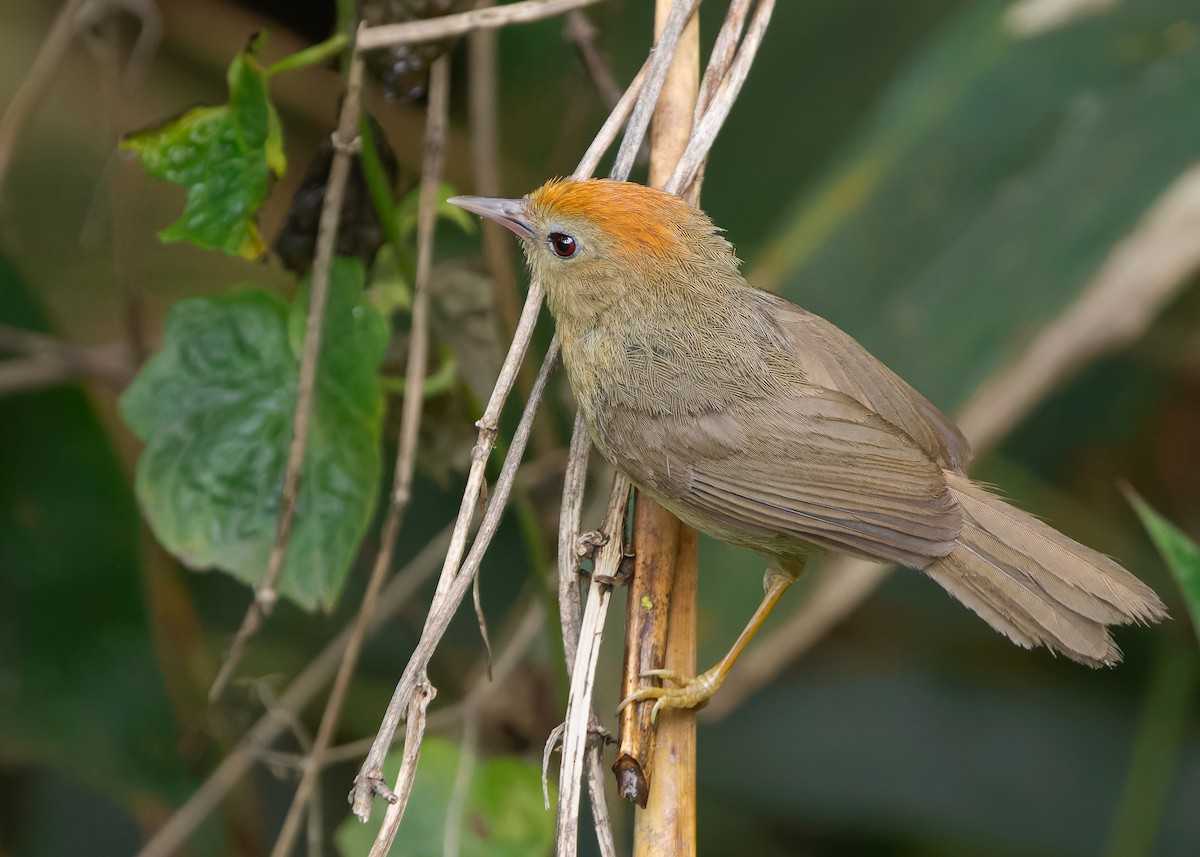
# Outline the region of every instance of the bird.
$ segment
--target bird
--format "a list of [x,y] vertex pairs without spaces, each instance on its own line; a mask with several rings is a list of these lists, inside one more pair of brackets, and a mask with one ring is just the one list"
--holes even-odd
[[695,676],[668,669],[648,671],[669,683],[642,687],[621,704],[654,699],[654,710],[701,707],[717,691],[755,631],[814,555],[831,551],[919,569],[1012,642],[1026,648],[1043,646],[1089,667],[1114,666],[1123,657],[1107,626],[1161,621],[1167,614],[1159,595],[1120,565],[1010,504],[966,474],[972,451],[955,423],[838,326],[746,281],[733,247],[705,212],[675,195],[635,183],[603,179],[553,179],[520,199],[457,196],[448,201],[510,229],[520,240],[531,277],[542,286],[554,322],[569,383],[595,448],[637,487],[695,529],[726,542],[750,548],[767,558],[763,601],[728,654],[713,668]]

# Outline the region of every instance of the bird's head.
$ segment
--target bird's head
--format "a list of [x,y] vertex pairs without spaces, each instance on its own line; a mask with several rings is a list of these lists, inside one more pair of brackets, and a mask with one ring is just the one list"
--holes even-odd
[[674,290],[699,285],[697,279],[710,279],[712,274],[738,279],[736,260],[728,243],[721,237],[706,214],[677,197],[639,184],[599,179],[580,181],[556,178],[521,199],[501,199],[465,196],[453,197],[450,202],[507,227],[522,239],[523,249],[532,274],[545,289],[550,308],[560,323],[577,321],[586,324],[609,307],[645,299],[647,291]]

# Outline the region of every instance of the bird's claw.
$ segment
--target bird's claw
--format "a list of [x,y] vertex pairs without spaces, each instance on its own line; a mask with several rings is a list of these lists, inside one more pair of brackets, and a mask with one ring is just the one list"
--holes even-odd
[[618,707],[618,713],[630,704],[654,699],[655,703],[651,713],[651,723],[655,724],[660,711],[664,709],[699,709],[705,706],[723,682],[724,675],[713,669],[696,676],[690,676],[667,668],[643,671],[640,677],[647,678],[657,677],[670,682],[676,687],[643,686],[639,688],[622,700]]

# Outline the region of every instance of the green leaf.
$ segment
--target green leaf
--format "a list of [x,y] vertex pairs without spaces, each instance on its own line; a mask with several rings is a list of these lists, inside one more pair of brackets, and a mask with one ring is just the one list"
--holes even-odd
[[[497,757],[475,765],[463,814],[460,855],[464,857],[540,857],[548,852],[553,842],[554,815],[544,808],[539,767],[508,757]],[[397,838],[390,853],[393,857],[441,857],[446,815],[455,782],[460,755],[459,747],[443,739],[427,738],[423,743],[414,786]],[[382,815],[379,811],[366,826],[352,817],[341,824],[334,837],[340,852],[347,857],[368,853],[376,835]],[[396,750],[389,758],[384,767],[391,772],[399,768],[401,752]]]
[[1200,547],[1185,534],[1157,512],[1136,493],[1128,490],[1127,495],[1130,502],[1172,574],[1184,596],[1194,630],[1200,640]]
[[[300,345],[306,320],[308,283],[290,307],[275,294],[251,287],[215,297],[184,299],[168,312],[163,350],[150,361],[120,399],[125,421],[147,444],[137,464],[136,493],[157,538],[184,562],[196,568],[217,567],[252,585],[262,577],[275,535],[280,492],[296,406]],[[374,509],[381,474],[380,433],[384,401],[377,372],[390,336],[386,321],[362,295],[364,272],[358,260],[337,259],[333,267],[316,387],[316,396],[294,526],[280,583],[280,593],[307,609],[334,604]]]
[[254,55],[257,43],[233,58],[227,76],[230,98],[227,105],[198,107],[159,127],[132,135],[123,140],[120,148],[136,153],[149,175],[188,188],[188,198],[181,218],[158,234],[164,242],[182,240],[252,260],[267,249],[256,224],[257,213],[265,199],[272,180],[286,171],[280,120],[268,96],[265,73]]
[[[476,227],[475,220],[466,210],[449,204],[447,200],[458,192],[450,183],[442,182],[438,187],[436,209],[437,217],[450,221],[469,234],[473,234]],[[418,216],[420,190],[418,186],[407,194],[397,206],[397,216],[399,235],[403,238],[410,235],[416,229]]]
[[1200,112],[1192,108],[1200,81],[1200,51],[1172,48],[1171,32],[1196,30],[1197,8],[1193,0],[1161,0],[1116,4],[1035,37],[1023,36],[1010,25],[1011,0],[959,4],[960,12],[877,100],[877,106],[858,136],[796,201],[794,213],[748,274],[758,287],[772,288],[839,325],[942,409],[960,407],[984,380],[1012,362],[1036,331],[1062,314],[1082,294],[1118,243],[1139,226],[1148,208],[1195,162]]

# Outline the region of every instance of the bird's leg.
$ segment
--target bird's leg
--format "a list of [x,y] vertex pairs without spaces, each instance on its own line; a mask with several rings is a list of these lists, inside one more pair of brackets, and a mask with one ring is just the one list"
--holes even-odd
[[786,590],[794,583],[803,567],[785,569],[772,560],[764,577],[765,595],[757,609],[728,652],[714,667],[697,676],[688,676],[671,669],[648,670],[642,673],[642,677],[659,677],[673,683],[674,687],[644,686],[627,697],[619,704],[618,711],[632,703],[652,699],[656,701],[650,717],[654,723],[660,710],[669,708],[694,709],[704,707],[719,688],[749,642],[759,629]]

